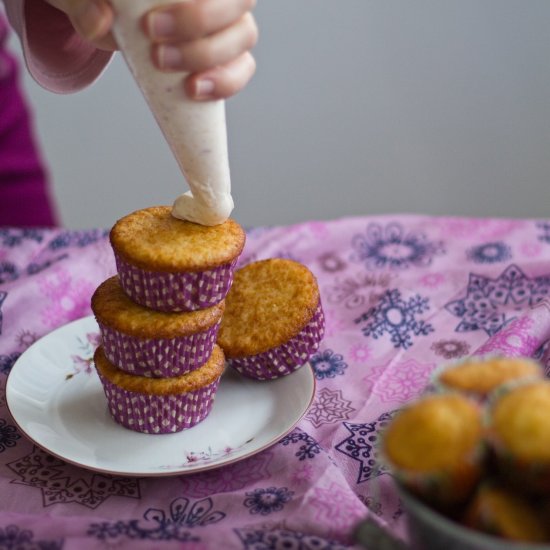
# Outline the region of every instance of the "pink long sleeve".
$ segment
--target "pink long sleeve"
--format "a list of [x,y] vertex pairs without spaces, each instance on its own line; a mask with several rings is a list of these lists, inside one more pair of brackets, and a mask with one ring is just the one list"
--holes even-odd
[[30,73],[39,84],[52,92],[63,93],[75,92],[87,86],[97,79],[110,60],[113,53],[95,49],[83,40],[74,30],[65,14],[53,7],[43,0],[3,0],[6,8],[6,12],[11,24],[18,34],[20,38],[27,67]]

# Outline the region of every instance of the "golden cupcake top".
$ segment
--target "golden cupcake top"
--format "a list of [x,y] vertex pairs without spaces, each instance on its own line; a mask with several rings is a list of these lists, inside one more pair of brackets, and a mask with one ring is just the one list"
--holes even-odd
[[542,368],[536,361],[525,358],[494,357],[482,358],[473,358],[447,368],[442,371],[438,377],[438,382],[449,388],[474,394],[485,396],[501,384],[529,377],[542,377]]
[[245,241],[245,233],[242,227],[232,219],[216,226],[205,226],[178,219],[171,215],[171,206],[156,206],[136,211],[118,220],[110,231],[110,242],[116,253],[129,263],[150,271],[174,272],[181,271],[200,271],[229,263],[241,254]]
[[464,516],[464,524],[474,529],[501,537],[506,540],[528,542],[543,542],[548,540],[549,534],[535,506],[527,499],[502,487],[485,482],[477,491]]
[[300,332],[312,318],[317,308],[320,298],[316,278],[306,266],[292,260],[275,258],[252,263],[236,271],[233,284],[226,298],[226,307],[218,335],[218,343],[224,350],[227,357],[240,357],[258,354],[285,343]]
[[98,373],[110,382],[128,391],[147,394],[162,395],[175,395],[194,391],[212,383],[222,375],[225,365],[224,355],[219,346],[215,346],[210,358],[203,366],[189,373],[180,376],[167,378],[152,378],[130,374],[122,371],[116,367],[106,358],[103,348],[99,345],[94,354],[94,363]]
[[172,338],[186,336],[207,330],[221,320],[225,305],[224,301],[205,309],[188,312],[163,312],[150,309],[133,302],[124,292],[121,287],[117,276],[113,276],[105,281],[97,288],[92,297],[91,304],[92,310],[98,322],[112,329],[122,333],[142,338]]
[[492,402],[489,417],[489,425],[490,435],[499,447],[503,448],[518,460],[527,462],[550,463],[550,381],[536,381],[534,382],[526,383],[505,391]]
[[452,393],[427,396],[407,407],[396,416],[386,430],[383,440],[383,452],[392,465],[397,468],[416,472],[441,472],[453,470],[463,462],[470,459],[477,451],[482,441],[483,433],[481,414],[478,405],[463,395]]

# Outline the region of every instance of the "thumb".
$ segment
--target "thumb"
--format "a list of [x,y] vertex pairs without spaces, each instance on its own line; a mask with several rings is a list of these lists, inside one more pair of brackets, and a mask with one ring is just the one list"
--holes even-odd
[[99,42],[108,35],[112,25],[113,19],[113,13],[111,7],[103,0],[86,0],[77,4],[68,14],[71,21],[77,32],[86,39],[92,42]]

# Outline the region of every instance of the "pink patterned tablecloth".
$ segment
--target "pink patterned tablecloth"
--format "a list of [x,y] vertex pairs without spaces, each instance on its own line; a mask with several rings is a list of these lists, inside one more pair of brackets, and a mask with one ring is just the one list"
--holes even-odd
[[[306,264],[318,277],[327,323],[325,340],[311,361],[318,389],[311,408],[293,431],[271,447],[234,465],[186,476],[159,478],[111,477],[69,465],[39,449],[19,433],[7,409],[3,392],[0,396],[0,549],[100,549],[104,548],[161,549],[330,549],[353,548],[352,532],[358,521],[372,515],[400,536],[403,532],[404,512],[386,471],[378,466],[376,449],[379,430],[402,405],[422,393],[435,366],[481,351],[536,356],[547,366],[550,362],[550,220],[471,219],[399,215],[354,218],[250,230],[241,263],[272,257],[288,257]],[[0,382],[3,387],[14,362],[29,345],[61,324],[90,314],[90,296],[98,284],[116,271],[105,231],[28,230],[0,228]]]

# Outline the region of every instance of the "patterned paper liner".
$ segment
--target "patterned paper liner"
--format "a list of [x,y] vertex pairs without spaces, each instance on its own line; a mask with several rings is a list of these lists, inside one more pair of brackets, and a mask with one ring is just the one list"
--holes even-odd
[[312,354],[316,352],[324,335],[325,320],[321,302],[319,301],[315,313],[307,324],[295,337],[291,338],[288,342],[259,354],[245,357],[227,359],[227,364],[246,377],[260,380],[267,380],[279,378],[290,374],[305,364]]
[[146,394],[125,390],[99,375],[108,401],[109,410],[114,420],[121,425],[131,430],[149,434],[161,434],[178,432],[196,425],[207,417],[211,410],[213,402],[219,383],[219,378],[212,383],[197,390],[183,394],[165,395]]
[[136,303],[155,310],[168,312],[189,311],[208,308],[222,301],[225,297],[231,286],[237,258],[229,263],[220,265],[212,269],[195,272],[160,272],[144,270],[129,263],[115,252],[115,257],[117,269],[121,286],[127,295]]
[[221,320],[207,330],[181,337],[167,338],[144,339],[125,334],[99,323],[103,345],[106,357],[121,370],[136,375],[161,378],[179,376],[196,369],[206,363],[212,353],[221,321]]

